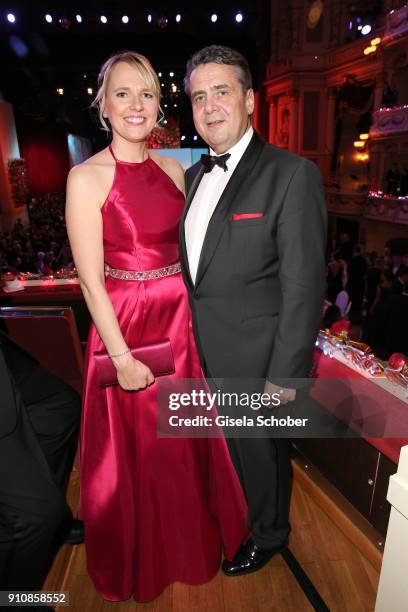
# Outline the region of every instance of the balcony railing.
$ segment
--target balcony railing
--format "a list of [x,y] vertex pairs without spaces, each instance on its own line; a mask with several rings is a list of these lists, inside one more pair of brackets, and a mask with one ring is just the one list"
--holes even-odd
[[331,192],[326,192],[326,199],[328,211],[332,213],[349,216],[358,216],[364,218],[393,223],[398,224],[408,225],[408,196],[401,197],[389,195],[379,191],[366,194],[358,194]]
[[397,10],[390,11],[386,16],[386,20],[385,31],[382,43],[384,44],[388,44],[398,38],[408,33],[408,6],[406,5],[401,8]]
[[374,112],[372,116],[373,122],[370,129],[370,137],[372,138],[398,134],[408,132],[408,104],[391,108],[381,108]]

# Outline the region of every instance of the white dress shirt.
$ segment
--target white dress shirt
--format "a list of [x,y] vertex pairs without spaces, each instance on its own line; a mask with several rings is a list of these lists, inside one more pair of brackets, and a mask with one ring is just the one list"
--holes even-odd
[[[241,158],[249,144],[253,134],[253,127],[249,128],[237,143],[227,151],[231,156],[226,162],[228,170],[226,171],[216,164],[211,172],[204,174],[197,189],[189,209],[185,222],[185,236],[190,275],[195,284],[198,265],[203,244],[209,223],[219,200]],[[216,155],[216,153],[210,148],[210,155]]]

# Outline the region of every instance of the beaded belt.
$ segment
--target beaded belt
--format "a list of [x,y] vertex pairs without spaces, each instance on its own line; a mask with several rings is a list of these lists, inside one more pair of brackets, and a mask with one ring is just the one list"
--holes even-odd
[[107,264],[105,264],[105,275],[116,279],[125,280],[131,280],[142,281],[162,278],[179,273],[181,270],[181,265],[178,261],[178,263],[165,267],[159,269],[142,271],[122,270],[112,268]]

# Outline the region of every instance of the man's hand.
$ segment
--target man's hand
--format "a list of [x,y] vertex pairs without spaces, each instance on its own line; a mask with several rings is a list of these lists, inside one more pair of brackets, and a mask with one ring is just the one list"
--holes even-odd
[[[266,381],[264,389],[264,393],[268,393],[271,397],[274,394],[280,398],[281,404],[285,404],[291,401],[294,401],[296,396],[296,390],[294,389],[284,388],[276,385],[267,380]],[[271,407],[273,406],[271,402]]]

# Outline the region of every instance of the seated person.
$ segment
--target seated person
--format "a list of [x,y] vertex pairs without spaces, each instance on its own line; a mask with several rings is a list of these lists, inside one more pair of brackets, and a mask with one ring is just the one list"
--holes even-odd
[[41,367],[38,362],[0,331],[0,586],[0,590],[39,590],[44,582],[56,552],[63,540],[78,544],[83,538],[83,527],[81,522],[73,519],[65,498],[66,489],[76,450],[81,404],[79,395],[69,386]]

